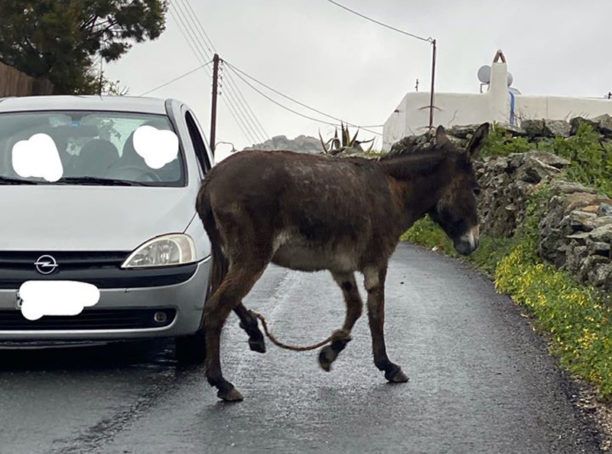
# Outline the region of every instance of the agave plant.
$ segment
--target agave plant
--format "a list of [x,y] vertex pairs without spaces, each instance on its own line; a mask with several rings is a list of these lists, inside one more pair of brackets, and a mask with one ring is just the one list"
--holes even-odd
[[334,136],[325,143],[319,131],[320,141],[325,154],[336,155],[348,150],[364,152],[362,144],[370,143],[370,147],[368,148],[367,152],[371,151],[374,139],[363,141],[357,139],[359,128],[351,138],[351,136],[348,125],[341,123],[341,135],[339,138],[337,128],[335,129]]

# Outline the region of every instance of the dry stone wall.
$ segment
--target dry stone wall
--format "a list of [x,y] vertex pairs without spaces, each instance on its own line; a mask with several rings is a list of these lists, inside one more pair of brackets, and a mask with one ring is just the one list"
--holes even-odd
[[[541,258],[568,272],[578,281],[606,291],[612,291],[612,262],[611,255],[612,233],[612,200],[594,189],[564,179],[564,170],[570,162],[551,153],[536,150],[523,153],[518,153],[507,156],[486,158],[475,166],[482,190],[479,206],[482,231],[493,236],[511,237],[524,220],[529,196],[546,182],[552,194],[545,207],[545,217],[540,221],[538,252]],[[571,135],[576,131],[580,122],[587,121],[605,137],[612,137],[612,117],[603,116],[593,120],[574,119],[570,122],[535,120],[523,124],[521,130],[513,130],[514,134],[524,135],[533,138]],[[475,128],[468,126],[451,128],[448,132],[459,141],[466,141]]]

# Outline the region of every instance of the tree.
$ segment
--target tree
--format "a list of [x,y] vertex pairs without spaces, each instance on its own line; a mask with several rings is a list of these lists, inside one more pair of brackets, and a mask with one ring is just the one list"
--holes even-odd
[[107,62],[117,60],[130,49],[133,43],[157,38],[164,31],[168,0],[0,0],[0,60],[33,77],[46,77],[53,83],[57,94],[86,94],[97,93],[100,81],[94,63],[98,57]]

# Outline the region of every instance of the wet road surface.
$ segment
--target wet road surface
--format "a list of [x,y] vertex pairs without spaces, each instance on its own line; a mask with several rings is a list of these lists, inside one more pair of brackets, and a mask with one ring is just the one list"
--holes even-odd
[[[298,353],[280,350],[269,343],[266,355],[251,352],[233,314],[224,330],[222,354],[225,375],[245,395],[244,403],[222,404],[206,382],[202,368],[180,369],[173,359],[172,342],[39,351],[0,351],[0,453],[187,453],[264,452],[541,453],[556,452],[565,453],[598,452],[591,429],[577,413],[568,399],[572,388],[547,354],[545,344],[533,331],[519,309],[505,297],[496,294],[490,282],[467,265],[413,246],[400,245],[389,267],[386,296],[386,335],[388,355],[411,377],[408,384],[388,385],[371,360],[369,331],[365,314],[356,324],[352,340],[327,374],[317,366],[317,351]],[[273,332],[283,341],[306,345],[322,339],[341,326],[344,314],[343,297],[328,273],[305,274],[270,266],[244,303],[266,316]]]

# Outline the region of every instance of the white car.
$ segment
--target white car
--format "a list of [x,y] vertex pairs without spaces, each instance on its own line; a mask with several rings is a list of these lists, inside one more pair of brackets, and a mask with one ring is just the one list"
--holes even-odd
[[198,190],[213,161],[212,153],[192,111],[180,101],[137,97],[54,96],[52,97],[0,98],[0,341],[21,344],[26,342],[103,341],[156,337],[177,338],[177,356],[185,360],[203,359],[202,316],[210,268],[210,244],[195,209]]

